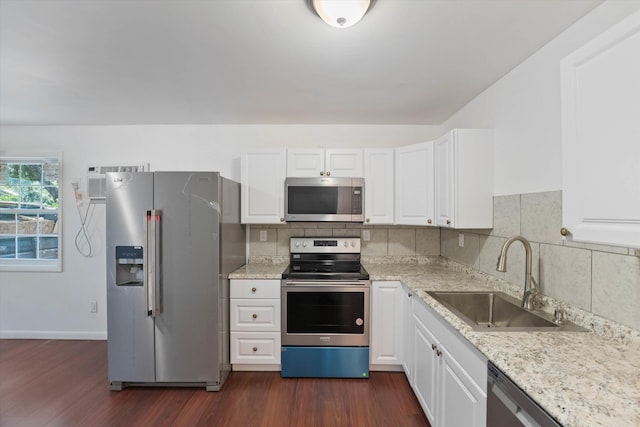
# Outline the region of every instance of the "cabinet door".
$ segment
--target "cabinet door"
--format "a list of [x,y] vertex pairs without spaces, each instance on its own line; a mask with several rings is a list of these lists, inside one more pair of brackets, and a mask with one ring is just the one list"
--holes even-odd
[[454,228],[493,228],[493,178],[494,174],[493,161],[493,131],[485,129],[454,129],[437,140],[434,147],[435,167],[435,196],[436,222],[438,226]]
[[434,172],[433,168],[434,160],[434,145],[432,141],[396,148],[395,153],[395,186],[396,190],[395,213],[395,223],[409,225],[435,225],[434,218]]
[[455,171],[454,156],[454,145],[453,132],[449,132],[437,140],[436,140],[434,149],[435,167],[435,192],[436,225],[446,227],[455,227],[454,217],[453,213],[454,209],[454,175]]
[[567,237],[576,241],[640,248],[640,193],[638,189],[640,162],[640,53],[640,12],[636,12],[561,61],[562,106],[563,212],[563,225],[572,233]]
[[392,281],[375,281],[372,283],[371,300],[371,330],[370,363],[384,365],[401,365],[402,355],[402,329],[403,325],[402,312],[403,295],[401,282]]
[[325,156],[325,175],[333,177],[364,177],[363,156],[363,149],[326,149]]
[[459,363],[441,345],[441,364],[440,387],[439,393],[441,397],[437,413],[438,421],[436,425],[442,427],[453,426],[484,427],[486,423],[486,395],[483,391],[469,376]]
[[380,149],[364,149],[364,156],[365,198],[365,223],[374,224],[392,224],[394,221],[394,150],[391,148],[384,148]]
[[438,394],[438,382],[439,360],[435,351],[438,344],[435,338],[420,319],[414,312],[414,320],[415,324],[413,337],[414,357],[413,389],[430,423],[435,426]]
[[284,222],[284,187],[286,158],[284,149],[268,149],[264,150],[255,150],[244,152],[241,158],[241,184],[242,198],[241,209],[242,223],[253,224],[271,224]]
[[287,149],[286,176],[289,177],[316,177],[323,176],[325,172],[325,149]]
[[413,297],[413,294],[411,290],[404,286],[403,286],[401,291],[402,293],[402,307],[403,325],[402,330],[403,340],[402,363],[406,376],[410,384],[413,385],[414,381],[413,375],[414,365],[413,340],[414,342],[414,324],[411,306],[411,301]]

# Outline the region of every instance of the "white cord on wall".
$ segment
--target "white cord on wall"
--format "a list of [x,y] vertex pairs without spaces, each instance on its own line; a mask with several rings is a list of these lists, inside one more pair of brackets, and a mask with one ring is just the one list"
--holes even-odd
[[[88,231],[86,227],[89,213],[93,205],[94,204],[90,201],[83,214],[81,210],[82,195],[79,190],[79,183],[75,182],[72,182],[72,186],[74,190],[74,196],[75,198],[77,211],[79,215],[81,226],[76,235],[74,241],[77,251],[84,257],[88,258],[93,256],[94,252]],[[83,250],[80,246],[83,240],[86,242],[87,250]]]

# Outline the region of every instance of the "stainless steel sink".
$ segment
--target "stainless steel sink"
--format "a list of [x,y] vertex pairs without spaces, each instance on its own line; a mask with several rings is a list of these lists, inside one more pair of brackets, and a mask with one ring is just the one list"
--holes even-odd
[[462,292],[432,291],[427,293],[450,310],[472,327],[474,330],[491,332],[496,331],[585,331],[587,330],[569,322],[558,324],[554,322],[552,316],[542,312],[534,312],[521,307],[518,300],[506,294],[499,292]]

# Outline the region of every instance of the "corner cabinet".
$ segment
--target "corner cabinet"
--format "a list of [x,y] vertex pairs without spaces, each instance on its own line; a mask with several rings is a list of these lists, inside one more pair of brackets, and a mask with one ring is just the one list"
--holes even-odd
[[245,280],[231,279],[230,284],[230,359],[233,370],[254,371],[279,371],[281,360],[281,323],[280,280]]
[[640,196],[639,185],[640,155],[640,12],[636,12],[568,56],[561,61],[563,201],[563,225],[569,232],[566,238],[576,241],[636,248],[640,248]]
[[371,370],[401,371],[402,367],[403,333],[403,300],[404,294],[401,282],[397,281],[373,281],[371,287],[371,308],[370,317],[371,321],[370,344],[370,360]]
[[287,149],[286,174],[289,177],[318,177],[322,176],[337,177],[364,177],[363,158],[363,149]]
[[241,223],[246,224],[275,224],[284,223],[284,186],[286,166],[286,149],[265,149],[263,150],[254,150],[243,152],[241,158]]
[[480,353],[425,303],[414,297],[411,302],[413,317],[412,342],[412,359],[413,367],[410,381],[420,404],[433,427],[463,426],[474,427],[486,427],[486,371],[487,359]]
[[435,226],[434,211],[434,142],[431,141],[395,148],[395,224],[402,225],[414,225]]
[[364,149],[364,167],[365,189],[365,224],[394,224],[394,149],[390,148],[380,148],[378,149]]
[[493,196],[494,178],[493,131],[482,129],[454,129],[436,140],[434,149],[435,165],[435,220],[437,226],[449,228],[493,228]]

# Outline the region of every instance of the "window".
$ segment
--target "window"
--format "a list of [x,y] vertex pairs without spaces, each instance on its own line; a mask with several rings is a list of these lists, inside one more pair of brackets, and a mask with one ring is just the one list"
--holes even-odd
[[60,232],[61,210],[60,184],[61,172],[59,157],[38,157],[24,158],[0,157],[0,269],[7,271],[61,271],[61,241]]

